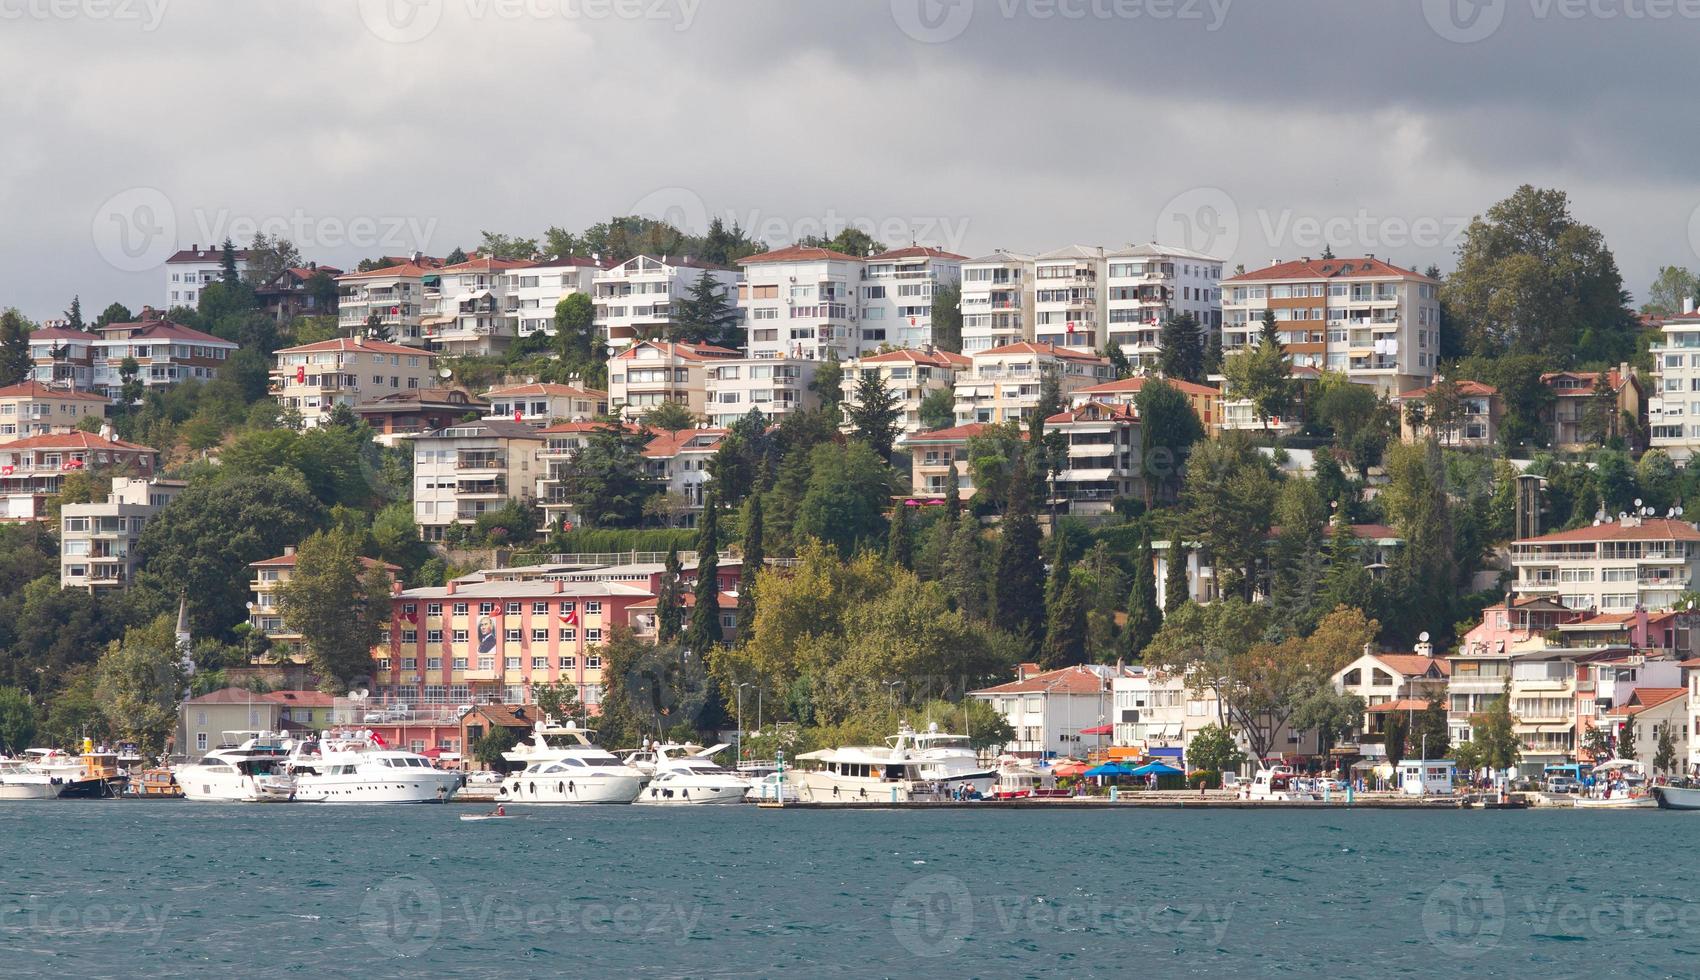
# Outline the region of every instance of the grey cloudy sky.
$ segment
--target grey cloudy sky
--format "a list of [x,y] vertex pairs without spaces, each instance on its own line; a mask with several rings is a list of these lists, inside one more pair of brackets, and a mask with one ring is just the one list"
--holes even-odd
[[554,224],[575,229],[632,210],[698,225],[710,215],[733,217],[775,245],[845,220],[868,225],[888,243],[914,237],[967,253],[1160,239],[1209,249],[1248,266],[1333,249],[1448,269],[1460,226],[1524,181],[1569,190],[1575,216],[1603,229],[1632,291],[1642,293],[1660,264],[1700,266],[1694,80],[1699,0],[725,0],[0,0],[0,304],[55,317],[77,292],[91,314],[116,298],[135,308],[163,300],[159,260],[173,248],[249,235],[258,223],[296,239],[309,259],[347,265],[366,255],[474,246],[481,228],[531,236]]

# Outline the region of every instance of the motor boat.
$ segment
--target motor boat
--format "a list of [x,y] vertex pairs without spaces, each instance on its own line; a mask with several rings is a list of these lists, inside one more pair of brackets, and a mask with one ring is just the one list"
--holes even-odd
[[1667,785],[1658,785],[1651,788],[1657,807],[1664,809],[1679,810],[1700,810],[1700,787],[1683,787]]
[[760,803],[793,803],[800,802],[802,798],[800,788],[802,784],[797,772],[773,769],[751,779],[751,785],[746,796],[748,801]]
[[97,749],[90,743],[85,741],[85,751],[79,756],[53,749],[26,749],[27,769],[46,776],[61,789],[57,797],[72,799],[94,799],[115,798],[121,794],[128,779],[127,772],[119,766],[117,753]]
[[900,736],[895,744],[879,746],[851,746],[813,751],[799,755],[797,760],[808,765],[796,774],[801,779],[805,801],[820,803],[892,803],[948,800],[951,792],[940,783],[923,777],[923,765],[937,768],[938,760],[923,760]]
[[35,770],[26,759],[0,759],[0,800],[53,799],[59,796],[64,785],[47,773]]
[[1300,778],[1290,766],[1280,765],[1258,771],[1245,791],[1244,799],[1263,802],[1295,802],[1321,800],[1321,794],[1313,790],[1307,781]]
[[296,780],[287,770],[291,741],[279,732],[224,732],[220,746],[196,762],[173,767],[173,776],[186,799],[205,802],[286,802],[293,798]]
[[1056,795],[1056,776],[1047,769],[1040,769],[1015,756],[1004,755],[997,758],[997,778],[987,796],[992,799],[1007,800],[1034,798]]
[[437,769],[422,755],[388,747],[378,736],[368,731],[352,733],[329,733],[320,741],[306,741],[293,747],[287,759],[287,772],[294,777],[294,800],[305,802],[357,803],[444,803],[452,799],[464,783],[460,773]]
[[913,753],[920,761],[921,778],[937,783],[947,794],[961,787],[968,787],[981,796],[989,794],[999,777],[999,771],[981,764],[968,736],[941,732],[937,723],[930,723],[926,731],[917,732],[904,722],[896,736],[887,739],[887,743],[897,752],[913,745]]
[[595,732],[570,722],[560,726],[545,719],[535,724],[531,739],[502,754],[504,759],[524,767],[503,780],[496,794],[496,800],[519,804],[632,803],[649,780],[645,774],[594,743]]
[[714,762],[712,755],[728,747],[722,744],[709,749],[693,745],[664,744],[653,748],[655,756],[653,777],[634,802],[653,805],[732,804],[745,803],[753,784],[749,779]]

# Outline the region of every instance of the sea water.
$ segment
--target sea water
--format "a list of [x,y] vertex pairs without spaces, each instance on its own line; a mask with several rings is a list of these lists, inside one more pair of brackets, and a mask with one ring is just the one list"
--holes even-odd
[[0,976],[327,975],[846,976],[1688,976],[1700,972],[1700,812],[1125,810],[772,811],[750,807],[509,807],[514,820],[460,822],[471,806],[228,805],[154,801],[0,803]]

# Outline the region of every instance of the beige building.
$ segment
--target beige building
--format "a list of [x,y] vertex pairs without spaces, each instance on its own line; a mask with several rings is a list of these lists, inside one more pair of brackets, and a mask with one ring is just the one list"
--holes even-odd
[[112,481],[112,489],[104,501],[63,505],[60,514],[60,587],[82,589],[92,592],[119,591],[128,588],[135,572],[135,547],[147,523],[185,487],[184,482],[156,479],[119,477]]
[[367,271],[346,273],[336,278],[339,287],[338,322],[342,330],[359,335],[367,329],[372,317],[393,336],[396,342],[409,347],[424,348],[426,343],[421,324],[425,294],[425,279],[430,276],[435,283],[435,272],[412,262],[401,263]]
[[538,428],[521,423],[488,419],[457,424],[414,438],[414,516],[424,541],[441,541],[452,524],[472,525],[484,512],[503,508],[510,499],[533,500],[543,471],[538,457],[546,438]]
[[1700,570],[1700,532],[1695,525],[1678,519],[1609,515],[1595,525],[1518,540],[1511,545],[1512,588],[1519,597],[1547,597],[1572,610],[1597,610],[1603,612],[1629,612],[1639,608],[1654,611],[1672,608]]
[[520,384],[496,387],[484,392],[482,397],[490,403],[486,418],[503,419],[545,425],[557,422],[587,421],[608,414],[608,393],[575,385],[538,382]]
[[955,383],[955,415],[958,423],[981,422],[998,423],[1025,418],[1037,406],[1044,377],[1054,375],[1058,380],[1060,397],[1066,403],[1075,391],[1110,380],[1110,366],[1106,359],[1093,354],[1045,343],[1021,342],[970,354],[971,370],[958,374]]
[[36,435],[72,432],[83,419],[103,420],[107,399],[99,395],[65,388],[52,388],[32,379],[0,389],[0,443]]
[[1050,493],[1051,503],[1072,514],[1109,514],[1117,498],[1144,498],[1140,420],[1132,407],[1090,401],[1046,418],[1045,432],[1058,432],[1066,441],[1067,448],[1062,470],[1052,477]]
[[761,356],[723,360],[707,367],[704,417],[709,425],[728,427],[754,408],[770,418],[819,407],[820,398],[811,388],[821,362],[802,357]]
[[858,389],[861,378],[871,373],[880,377],[889,391],[897,398],[899,409],[900,443],[924,428],[920,416],[921,403],[931,393],[940,389],[952,390],[957,376],[971,368],[969,357],[941,350],[907,348],[866,355],[844,364],[841,385],[843,396],[842,405],[847,409],[858,405]]
[[1429,417],[1428,399],[1439,383],[1401,393],[1395,401],[1400,408],[1401,437],[1404,442],[1415,442],[1424,439],[1431,431],[1443,445],[1465,448],[1491,448],[1497,444],[1504,405],[1495,387],[1475,381],[1461,380],[1456,383],[1462,416],[1454,425],[1441,426]]
[[325,423],[338,405],[354,406],[395,394],[418,391],[434,385],[433,354],[397,344],[357,337],[342,338],[277,350],[276,363],[270,377],[274,396],[283,410],[298,410],[307,429]]
[[[249,625],[272,641],[270,661],[288,660],[299,664],[306,661],[306,651],[301,634],[290,630],[284,623],[281,605],[281,592],[293,576],[297,561],[296,548],[287,546],[283,555],[249,564],[255,576],[250,584],[255,598],[249,604]],[[367,569],[381,566],[393,580],[400,572],[399,567],[364,557],[360,560]]]
[[637,342],[609,358],[609,411],[628,419],[635,419],[663,402],[678,402],[698,417],[705,414],[708,368],[715,363],[742,358],[740,352],[712,345],[644,340]]
[[957,470],[960,498],[968,500],[975,491],[967,453],[968,440],[990,428],[991,423],[969,423],[944,429],[918,433],[908,439],[907,448],[911,455],[912,493],[919,497],[942,498],[946,492],[951,467]]

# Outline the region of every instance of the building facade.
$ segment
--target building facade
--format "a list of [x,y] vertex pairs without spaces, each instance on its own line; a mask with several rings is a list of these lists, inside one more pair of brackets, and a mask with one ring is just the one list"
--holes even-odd
[[1034,664],[1021,664],[1014,681],[971,692],[969,696],[988,703],[1007,720],[1016,737],[1000,750],[1026,759],[1047,759],[1083,755],[1088,748],[1108,738],[1084,734],[1082,730],[1110,726],[1113,718],[1112,685],[1116,678],[1137,676],[1136,669],[1104,665],[1078,665],[1043,672]]
[[608,392],[573,385],[539,382],[528,382],[520,384],[500,386],[484,392],[483,397],[489,404],[486,418],[504,419],[546,426],[555,422],[588,421],[608,414]]
[[484,512],[503,508],[510,499],[529,500],[536,496],[538,477],[543,473],[537,458],[545,440],[538,428],[521,423],[488,419],[455,424],[414,438],[414,518],[425,541],[442,541],[453,524],[473,525]]
[[[221,280],[223,275],[223,250],[219,247],[202,248],[196,243],[190,249],[177,251],[164,262],[165,278],[164,309],[180,307],[197,308],[202,289],[207,285]],[[245,273],[251,256],[247,250],[235,249],[234,254],[235,268],[238,275]]]
[[427,279],[436,284],[435,272],[410,260],[363,272],[351,272],[338,276],[338,325],[344,333],[357,334],[371,329],[374,324],[396,343],[420,349],[427,346],[422,324]]
[[970,354],[970,371],[958,374],[954,385],[956,421],[960,424],[975,422],[1001,423],[1025,418],[1037,407],[1042,386],[1046,377],[1053,376],[1058,380],[1060,397],[1066,402],[1078,390],[1110,380],[1110,366],[1107,360],[1094,354],[1045,343],[1022,342]]
[[692,287],[706,274],[730,307],[737,294],[737,272],[695,259],[637,255],[626,261],[596,270],[591,274],[596,328],[611,350],[621,351],[640,340],[664,337],[674,321],[674,303],[690,296]]
[[103,501],[62,505],[60,520],[60,587],[80,589],[94,593],[127,589],[135,574],[135,546],[147,524],[186,486],[182,481],[120,477],[113,480],[110,492]]
[[151,448],[78,431],[68,433],[33,436],[0,445],[0,521],[11,522],[43,520],[48,516],[45,507],[47,498],[57,496],[67,474],[78,471],[96,471],[118,476],[147,479],[156,476],[159,464],[159,452]]
[[626,419],[636,419],[663,402],[676,402],[696,416],[706,415],[708,372],[712,365],[738,360],[741,356],[738,351],[712,345],[644,340],[635,342],[609,358],[609,411]]
[[184,381],[214,379],[240,345],[169,321],[145,319],[153,311],[144,311],[144,320],[130,323],[112,323],[97,329],[100,337],[93,345],[93,387],[115,401],[121,397],[126,359],[133,359],[139,369],[135,379],[147,390],[170,387]]
[[1188,313],[1195,317],[1203,343],[1220,332],[1222,315],[1221,293],[1222,259],[1178,247],[1148,242],[1111,252],[1106,257],[1106,339],[1117,344],[1131,362],[1154,366],[1158,355],[1162,326],[1171,319]]
[[[795,246],[742,258],[745,280],[738,288],[738,302],[747,332],[746,353],[751,358],[789,357],[804,360],[851,359],[864,350],[864,325],[860,317],[859,293],[867,265],[862,258],[819,247]],[[868,348],[876,348],[881,341],[868,341]],[[877,332],[884,336],[884,323]]]
[[1693,524],[1677,519],[1629,516],[1609,517],[1592,526],[1516,540],[1511,544],[1512,588],[1518,597],[1545,597],[1571,610],[1596,610],[1607,613],[1670,609],[1700,570],[1700,530]]
[[935,294],[943,287],[960,284],[963,257],[934,247],[914,245],[870,256],[865,260],[863,281],[861,288],[862,350],[886,344],[905,348],[924,347],[935,343],[932,327],[932,305]]
[[271,377],[272,393],[282,409],[298,411],[307,429],[326,423],[338,405],[353,407],[392,395],[418,392],[435,384],[434,355],[416,348],[358,337],[342,338],[277,350]]
[[703,416],[709,425],[728,427],[752,409],[757,409],[770,418],[818,407],[821,401],[813,386],[821,361],[795,356],[763,356],[721,360],[706,367],[705,374],[705,396]]
[[31,379],[43,385],[64,390],[86,392],[94,389],[94,343],[98,338],[97,334],[58,327],[45,327],[31,332],[27,335],[31,365]]
[[962,263],[961,302],[963,353],[969,354],[1032,340],[1035,296],[1034,255],[1000,250]]
[[539,332],[552,336],[556,333],[555,315],[560,300],[576,293],[588,296],[592,295],[594,273],[602,267],[598,261],[587,257],[568,256],[528,263],[508,269],[506,273],[506,310],[513,315],[518,336],[523,337]]
[[921,348],[905,348],[865,355],[844,364],[841,385],[842,405],[847,409],[859,406],[859,382],[866,376],[878,377],[897,399],[899,411],[899,445],[925,428],[921,418],[921,403],[930,395],[939,390],[953,391],[957,375],[971,368],[969,357],[937,349]]
[[49,387],[33,379],[0,389],[0,443],[35,435],[72,432],[85,420],[103,421],[107,403],[104,397],[87,392],[66,388]]

